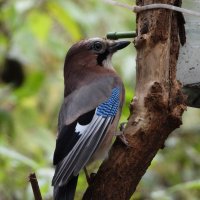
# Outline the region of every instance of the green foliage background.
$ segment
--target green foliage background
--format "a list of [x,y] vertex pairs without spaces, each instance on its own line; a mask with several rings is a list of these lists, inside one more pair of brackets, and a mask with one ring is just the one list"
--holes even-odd
[[[5,57],[13,58],[21,62],[25,73],[25,83],[15,90],[11,85],[0,83],[0,200],[32,200],[33,196],[28,179],[29,172],[36,171],[44,200],[52,199],[52,192],[51,181],[53,174],[52,157],[55,145],[57,118],[59,107],[63,98],[63,81],[62,72],[64,59],[67,51],[71,45],[82,38],[97,37],[104,37],[108,31],[124,31],[135,30],[135,15],[123,9],[108,5],[101,1],[89,0],[85,1],[77,0],[72,1],[58,0],[0,0],[0,71],[4,68]],[[138,199],[168,200],[173,199],[200,199],[200,140],[199,110],[188,108],[184,115],[184,125],[173,133],[167,141],[165,149],[159,152],[140,184],[133,198]],[[128,106],[134,94],[135,52],[133,45],[116,54],[113,59],[114,65],[123,78],[126,86],[126,102],[121,121],[125,121],[129,115]],[[76,199],[80,199],[87,185],[84,175],[81,173],[79,180]],[[95,163],[89,171],[96,171],[99,163]],[[126,3],[132,3],[127,0]]]

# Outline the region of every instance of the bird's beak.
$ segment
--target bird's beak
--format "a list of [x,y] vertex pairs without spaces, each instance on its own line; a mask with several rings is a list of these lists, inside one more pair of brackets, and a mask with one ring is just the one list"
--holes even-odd
[[116,51],[124,48],[130,44],[130,41],[116,41],[118,42],[114,42],[109,45],[109,49],[110,53],[112,53],[116,52]]

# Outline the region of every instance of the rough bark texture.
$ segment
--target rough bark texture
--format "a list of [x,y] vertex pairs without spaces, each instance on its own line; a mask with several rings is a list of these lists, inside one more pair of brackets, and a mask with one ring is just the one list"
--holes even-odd
[[[157,152],[164,147],[165,141],[170,133],[181,125],[181,116],[186,107],[184,103],[184,97],[180,90],[180,86],[176,79],[176,66],[179,49],[179,43],[176,13],[162,9],[143,12],[137,15],[137,28],[138,36],[135,40],[135,44],[137,51],[137,73],[136,96],[130,106],[131,114],[128,123],[125,129],[124,133],[129,146],[124,145],[118,138],[112,148],[108,159],[104,161],[99,170],[92,183],[85,193],[83,199],[102,200],[128,200],[136,189],[139,182],[146,171]],[[137,0],[137,4],[141,5],[153,3],[174,3],[175,0]]]

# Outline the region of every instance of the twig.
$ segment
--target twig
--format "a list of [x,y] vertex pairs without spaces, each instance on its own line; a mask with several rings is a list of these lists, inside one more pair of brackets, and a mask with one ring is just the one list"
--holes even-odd
[[33,192],[35,199],[36,200],[42,200],[42,198],[40,190],[37,179],[35,173],[31,173],[29,176],[29,180],[31,184]]
[[153,4],[141,6],[133,6],[119,2],[117,2],[113,0],[103,0],[107,3],[117,6],[125,8],[130,10],[134,12],[134,13],[138,13],[146,10],[157,9],[166,9],[175,11],[180,12],[187,14],[196,16],[200,17],[200,13],[198,12],[197,12],[183,8],[177,7],[172,5],[166,4]]
[[104,2],[109,3],[109,4],[121,7],[128,9],[132,11],[134,10],[132,9],[136,6],[130,6],[130,5],[119,2],[118,2],[111,0],[104,0]]

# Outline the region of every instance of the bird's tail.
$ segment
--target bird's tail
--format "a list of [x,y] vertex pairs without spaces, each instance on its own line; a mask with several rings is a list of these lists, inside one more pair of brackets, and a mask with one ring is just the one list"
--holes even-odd
[[76,188],[78,177],[79,176],[74,176],[76,177],[72,177],[70,181],[65,185],[60,187],[56,186],[54,186],[54,200],[74,200],[74,199]]

